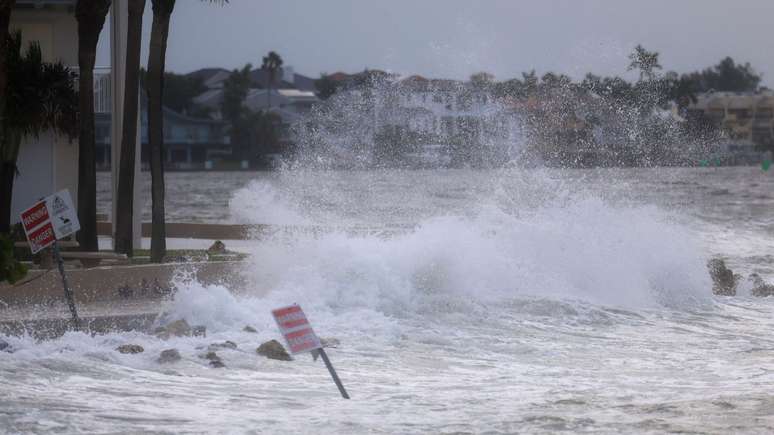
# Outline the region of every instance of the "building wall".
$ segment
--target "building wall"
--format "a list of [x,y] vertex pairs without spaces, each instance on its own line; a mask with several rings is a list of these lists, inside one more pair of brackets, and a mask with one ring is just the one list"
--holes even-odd
[[[51,133],[44,133],[38,138],[28,138],[22,143],[18,164],[20,176],[15,180],[12,206],[12,222],[18,222],[18,213],[40,197],[66,188],[70,190],[73,200],[77,201],[78,155],[78,142],[70,143],[65,137],[56,137]],[[10,26],[11,30],[21,30],[24,48],[31,41],[37,41],[40,45],[44,60],[49,61],[61,60],[66,66],[77,66],[77,24],[74,15],[61,9],[13,9]]]

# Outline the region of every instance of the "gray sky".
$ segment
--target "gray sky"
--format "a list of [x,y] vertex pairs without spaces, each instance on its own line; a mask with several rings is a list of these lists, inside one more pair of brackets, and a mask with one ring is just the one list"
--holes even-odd
[[[490,71],[500,80],[517,76],[527,70],[563,72],[577,78],[589,71],[599,74],[634,76],[626,75],[627,55],[637,43],[661,53],[661,63],[665,69],[685,72],[713,65],[728,54],[738,62],[749,62],[764,75],[764,84],[774,88],[774,0],[480,0],[398,0],[382,1],[360,0],[234,0],[222,7],[197,0],[178,0],[172,20],[167,59],[167,71],[187,72],[203,67],[219,66],[231,69],[249,62],[257,66],[268,50],[275,50],[300,73],[316,77],[322,72],[359,71],[366,67],[382,69],[404,74],[416,73],[432,77],[464,78],[477,71]],[[147,9],[144,46],[146,50],[152,12]]]

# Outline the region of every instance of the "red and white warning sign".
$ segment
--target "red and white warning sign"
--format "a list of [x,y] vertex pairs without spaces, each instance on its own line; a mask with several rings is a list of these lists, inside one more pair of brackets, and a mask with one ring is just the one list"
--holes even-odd
[[68,190],[65,189],[43,199],[21,213],[21,221],[33,254],[53,244],[55,240],[63,238],[79,230],[80,226],[74,206]]
[[295,304],[290,306],[273,310],[272,313],[276,322],[288,345],[292,354],[295,354],[322,348],[320,341],[314,332],[305,315],[300,306]]

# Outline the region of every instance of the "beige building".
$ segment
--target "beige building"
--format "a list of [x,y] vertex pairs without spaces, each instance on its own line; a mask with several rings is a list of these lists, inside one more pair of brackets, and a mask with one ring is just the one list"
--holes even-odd
[[702,114],[712,120],[726,132],[731,140],[755,145],[759,149],[774,149],[774,90],[753,93],[712,92],[699,96],[697,102],[688,107],[689,114],[697,115]]

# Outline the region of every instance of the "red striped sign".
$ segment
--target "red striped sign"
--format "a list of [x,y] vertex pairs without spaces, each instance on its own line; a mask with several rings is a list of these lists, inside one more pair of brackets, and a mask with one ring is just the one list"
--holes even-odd
[[275,320],[289,347],[292,354],[295,354],[322,348],[320,341],[314,332],[300,306],[296,305],[292,305],[287,307],[277,309],[272,311]]
[[21,218],[25,232],[29,232],[44,222],[50,220],[45,201],[41,201],[21,213]]
[[45,224],[39,227],[39,228],[28,234],[28,238],[31,251],[33,254],[54,243],[56,239],[54,233],[54,229],[50,222],[46,222]]

